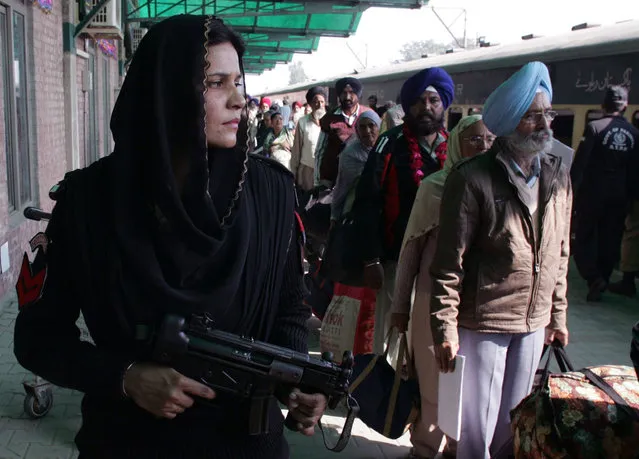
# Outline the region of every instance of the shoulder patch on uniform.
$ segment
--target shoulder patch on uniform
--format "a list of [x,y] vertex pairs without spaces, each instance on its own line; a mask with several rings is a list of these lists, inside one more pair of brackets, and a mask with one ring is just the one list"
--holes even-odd
[[41,231],[30,240],[30,247],[32,252],[37,252],[32,263],[26,251],[24,254],[18,279],[16,285],[16,291],[18,299],[18,304],[20,309],[39,300],[42,296],[48,273],[46,258],[46,254],[49,244],[49,237]]
[[624,126],[614,126],[607,131],[602,141],[602,146],[612,151],[629,152],[635,148],[635,142],[634,135]]

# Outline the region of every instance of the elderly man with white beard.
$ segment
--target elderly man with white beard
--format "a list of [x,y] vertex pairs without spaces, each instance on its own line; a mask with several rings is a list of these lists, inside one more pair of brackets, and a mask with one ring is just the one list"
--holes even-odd
[[491,150],[459,164],[448,177],[441,202],[440,233],[438,246],[431,268],[433,282],[431,306],[431,325],[435,345],[434,350],[441,372],[452,371],[457,353],[466,357],[463,392],[461,437],[457,449],[457,459],[488,459],[506,443],[510,436],[510,411],[530,392],[544,343],[557,339],[566,346],[568,342],[566,294],[572,196],[568,170],[559,158],[549,154],[553,136],[549,125],[556,114],[551,108],[552,88],[547,66],[533,61],[522,68],[492,93],[484,105],[483,119],[486,127],[498,137]]
[[291,153],[291,170],[295,177],[296,184],[304,191],[312,190],[314,183],[315,152],[321,132],[320,120],[326,114],[326,110],[325,106],[328,99],[328,95],[323,87],[316,86],[311,88],[307,91],[306,98],[307,102],[312,109],[311,113],[300,118],[296,128],[294,142]]

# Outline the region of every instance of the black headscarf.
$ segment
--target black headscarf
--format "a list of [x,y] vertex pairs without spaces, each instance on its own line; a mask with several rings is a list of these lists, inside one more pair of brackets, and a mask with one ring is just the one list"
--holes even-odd
[[[246,333],[263,339],[268,334],[266,317],[273,313],[273,302],[277,301],[281,275],[293,220],[294,197],[290,203],[291,215],[283,215],[282,203],[290,198],[280,198],[279,203],[256,203],[256,196],[268,196],[273,193],[263,175],[247,169],[246,141],[229,150],[207,148],[204,125],[205,44],[232,43],[242,59],[243,47],[237,36],[215,19],[186,15],[169,18],[151,28],[135,53],[112,115],[111,125],[116,149],[105,164],[112,182],[93,192],[107,195],[111,205],[113,234],[105,239],[113,241],[113,246],[96,248],[101,243],[86,236],[85,250],[93,252],[89,260],[100,259],[96,250],[107,251],[108,265],[112,267],[109,292],[117,291],[124,305],[122,322],[130,325],[157,320],[162,312],[192,313],[212,309],[218,326],[229,331]],[[183,193],[178,193],[170,156],[176,152],[188,156],[190,167]],[[100,272],[90,276],[99,284],[103,282],[104,274]],[[88,174],[78,174],[78,180],[91,181]],[[264,220],[270,225],[267,231],[258,227]],[[90,227],[99,227],[95,220],[103,217],[94,216]],[[76,195],[74,199],[84,201],[92,198]],[[87,189],[91,184],[85,183],[75,189]]]
[[[117,153],[124,152],[122,162],[145,178],[144,191],[163,216],[171,222],[174,229],[191,249],[202,252],[214,250],[215,238],[220,236],[221,220],[227,212],[241,172],[239,165],[245,158],[245,153],[228,151],[207,152],[204,124],[204,106],[205,40],[215,45],[235,37],[219,20],[198,16],[181,15],[164,21],[154,26],[143,39],[133,58],[112,115],[111,126]],[[177,189],[171,161],[171,153],[187,155],[190,165],[187,187],[180,196]],[[242,58],[243,46],[239,41],[234,44]],[[212,186],[217,193],[208,193]],[[209,194],[215,195],[216,201],[212,200]],[[219,160],[219,167],[212,167]],[[138,184],[126,184],[127,188]]]

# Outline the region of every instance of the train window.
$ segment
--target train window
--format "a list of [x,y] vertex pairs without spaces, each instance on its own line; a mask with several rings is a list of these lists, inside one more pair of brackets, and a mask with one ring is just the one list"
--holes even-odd
[[450,108],[448,114],[448,131],[450,131],[459,123],[463,116],[463,112],[461,108],[460,108],[454,107],[456,108]]
[[566,145],[571,146],[572,144],[574,121],[574,113],[570,110],[562,110],[557,110],[558,116],[552,121],[552,128],[556,139]]
[[604,114],[602,110],[589,110],[586,115],[586,123],[602,118]]
[[639,128],[639,111],[635,111],[633,115],[632,123],[635,127]]
[[470,109],[469,107],[468,114],[470,116],[475,115],[482,114],[483,109],[480,107],[471,107]]

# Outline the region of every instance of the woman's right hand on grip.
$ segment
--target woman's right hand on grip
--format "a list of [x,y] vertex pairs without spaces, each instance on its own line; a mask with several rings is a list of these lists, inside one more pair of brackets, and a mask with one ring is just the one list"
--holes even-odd
[[124,374],[123,386],[126,393],[138,406],[158,417],[172,419],[193,405],[194,401],[192,396],[197,396],[208,399],[213,399],[216,393],[210,388],[177,372],[171,368],[151,363],[136,363]]

